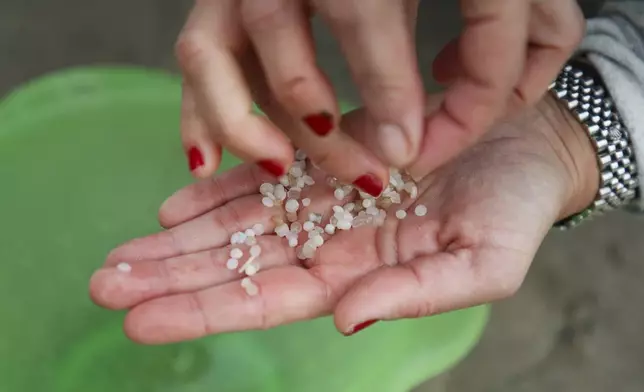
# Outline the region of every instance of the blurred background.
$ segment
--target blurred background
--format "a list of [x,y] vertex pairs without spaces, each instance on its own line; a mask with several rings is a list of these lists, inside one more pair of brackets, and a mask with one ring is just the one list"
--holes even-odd
[[[644,305],[644,243],[642,239],[643,218],[622,213],[617,213],[597,220],[573,232],[553,233],[544,243],[520,292],[513,298],[493,306],[491,320],[480,342],[468,358],[451,371],[422,385],[415,391],[456,392],[609,391],[632,392],[644,390]],[[174,71],[173,43],[190,6],[190,1],[167,0],[1,0],[0,5],[0,96],[17,86],[44,73],[75,65],[100,64],[134,64]],[[429,76],[431,61],[442,45],[455,35],[460,27],[455,1],[439,0],[424,0],[418,30],[421,69]],[[344,64],[335,45],[321,26],[316,25],[321,63],[343,99],[358,101]],[[427,88],[437,88],[428,79]],[[14,260],[0,260],[8,264]]]

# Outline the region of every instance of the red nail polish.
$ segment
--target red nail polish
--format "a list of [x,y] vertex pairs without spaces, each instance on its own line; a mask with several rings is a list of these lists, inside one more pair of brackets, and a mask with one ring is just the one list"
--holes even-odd
[[380,320],[374,319],[372,320],[368,320],[358,324],[352,327],[345,335],[347,336],[351,336],[372,325],[379,321]]
[[198,148],[194,147],[193,147],[189,149],[188,154],[189,165],[190,171],[193,171],[202,166],[205,164],[204,158],[202,154]]
[[334,126],[333,121],[333,117],[330,113],[326,112],[321,112],[321,113],[309,115],[303,118],[303,120],[317,135],[321,136],[325,136],[333,130]]
[[379,196],[383,189],[383,183],[378,177],[373,174],[369,173],[359,177],[355,180],[353,184],[365,192],[375,197]]
[[278,162],[271,160],[263,160],[258,162],[258,165],[264,169],[264,170],[277,177],[278,177],[284,174],[284,167]]

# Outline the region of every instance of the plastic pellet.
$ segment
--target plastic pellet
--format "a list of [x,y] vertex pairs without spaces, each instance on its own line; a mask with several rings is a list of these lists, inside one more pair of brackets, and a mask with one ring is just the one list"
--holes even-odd
[[243,258],[243,252],[241,249],[237,248],[233,248],[230,252],[230,256],[231,258],[240,259],[242,256]]
[[327,234],[332,235],[335,233],[335,226],[331,224],[327,224],[324,229],[324,230]]
[[344,191],[340,188],[337,188],[334,192],[334,197],[338,200],[343,200],[345,196],[345,195]]
[[283,185],[282,186],[281,184],[276,186],[274,191],[273,193],[275,196],[277,200],[284,200],[286,197],[286,191]]
[[250,236],[245,238],[244,244],[250,246],[255,245],[257,242],[257,240],[255,236]]
[[133,267],[129,264],[124,262],[122,262],[117,265],[117,270],[128,273],[131,272],[132,268]]
[[272,207],[274,206],[274,202],[271,198],[267,197],[263,197],[265,198],[262,198],[262,204],[267,207]]
[[251,276],[255,275],[259,270],[258,265],[252,263],[248,265],[245,270],[246,275]]
[[253,225],[252,229],[256,236],[260,236],[264,234],[265,230],[264,224],[258,223],[254,225]]
[[289,173],[294,177],[301,177],[303,174],[302,170],[300,167],[294,166],[290,168]]
[[370,199],[365,199],[362,201],[362,205],[364,208],[368,208],[372,206],[373,205],[373,201]]
[[232,270],[236,269],[239,265],[239,260],[234,258],[231,258],[227,260],[226,267],[227,269]]
[[297,247],[298,243],[298,241],[297,237],[292,237],[288,239],[288,241],[289,247],[293,248]]
[[313,222],[309,221],[308,221],[303,224],[303,229],[308,232],[312,230],[314,227],[315,226]]
[[315,184],[315,183],[314,179],[310,176],[308,175],[306,175],[302,177],[305,184],[305,185],[310,186]]
[[253,245],[250,249],[249,254],[250,252],[251,257],[258,257],[261,253],[261,247],[258,245]]
[[250,286],[248,285],[252,284],[252,282],[250,278],[246,277],[242,279],[241,282],[240,281],[242,287]]
[[417,205],[414,211],[415,215],[420,217],[425,216],[427,212],[427,208],[423,205]]
[[303,199],[302,200],[302,204],[304,207],[308,207],[310,205],[311,201],[311,199],[309,198],[305,198]]
[[261,194],[266,196],[269,194],[273,193],[274,189],[274,185],[270,183],[265,183],[261,184],[259,189]]
[[351,224],[349,221],[342,219],[344,220],[339,220],[336,226],[337,226],[338,229],[344,230],[348,230],[351,228]]
[[355,208],[355,203],[351,202],[352,203],[349,203],[344,206],[344,210],[348,212],[352,212]]
[[255,235],[255,233],[253,229],[248,229],[243,233],[248,237],[254,237]]
[[291,188],[287,193],[288,198],[293,199],[299,199],[301,196],[301,190],[298,188]]
[[396,214],[395,214],[398,219],[404,219],[407,215],[406,211],[404,210],[400,210],[396,211]]
[[318,235],[316,235],[312,238],[311,239],[312,241],[315,246],[318,247],[322,246],[324,244],[324,240],[322,236]]
[[245,289],[246,293],[250,296],[255,296],[257,295],[259,291],[257,286],[254,284],[252,284],[245,287]]
[[299,209],[299,205],[298,201],[293,199],[289,199],[286,203],[285,206],[285,210],[290,213],[294,213],[295,212]]
[[282,225],[277,226],[275,230],[275,232],[279,237],[283,237],[286,236],[289,231],[289,229],[288,225],[284,224],[280,224]]
[[299,161],[303,161],[306,160],[307,156],[306,154],[303,150],[299,149],[295,151],[295,159]]

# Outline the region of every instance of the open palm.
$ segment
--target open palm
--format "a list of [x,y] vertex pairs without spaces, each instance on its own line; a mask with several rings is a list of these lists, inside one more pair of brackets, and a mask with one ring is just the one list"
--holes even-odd
[[[146,343],[163,343],[240,330],[269,328],[282,324],[334,314],[337,328],[343,333],[350,334],[377,319],[382,320],[425,316],[507,297],[518,289],[543,238],[561,212],[567,189],[565,171],[547,139],[538,128],[547,123],[538,110],[533,110],[497,128],[462,156],[432,173],[423,173],[423,155],[411,171],[419,179],[419,197],[400,206],[412,212],[416,204],[424,204],[429,211],[422,218],[411,213],[403,220],[396,219],[391,211],[384,225],[379,227],[366,226],[337,233],[316,252],[314,258],[303,263],[283,239],[269,233],[257,238],[263,250],[260,259],[262,269],[253,279],[259,289],[259,295],[249,296],[239,284],[241,274],[226,268],[231,233],[262,223],[272,232],[274,210],[263,207],[258,190],[260,183],[272,180],[254,165],[242,165],[213,179],[208,179],[182,189],[165,202],[160,211],[160,220],[166,231],[125,243],[110,254],[104,267],[96,272],[91,281],[91,295],[97,304],[113,309],[130,309],[125,324],[126,333],[134,340]],[[336,202],[323,180],[310,188],[312,203],[306,210],[329,213]],[[346,116],[344,129],[367,144],[362,111]],[[132,271],[125,274],[114,267],[121,262],[131,263]]]

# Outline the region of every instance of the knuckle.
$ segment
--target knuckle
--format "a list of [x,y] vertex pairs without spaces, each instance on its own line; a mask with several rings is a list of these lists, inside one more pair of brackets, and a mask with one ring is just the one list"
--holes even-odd
[[272,29],[282,26],[287,14],[286,11],[287,4],[286,0],[269,0],[253,1],[243,1],[241,5],[241,15],[244,25],[249,29],[263,31],[261,30]]
[[313,82],[312,84],[311,78],[304,76],[295,76],[281,81],[277,81],[272,88],[275,96],[280,103],[285,106],[290,106],[299,104],[303,101],[307,100],[307,97],[313,96],[311,95]]
[[189,72],[204,61],[204,57],[206,56],[207,46],[205,42],[198,34],[190,32],[180,34],[175,44],[175,55],[180,66],[184,71]]

